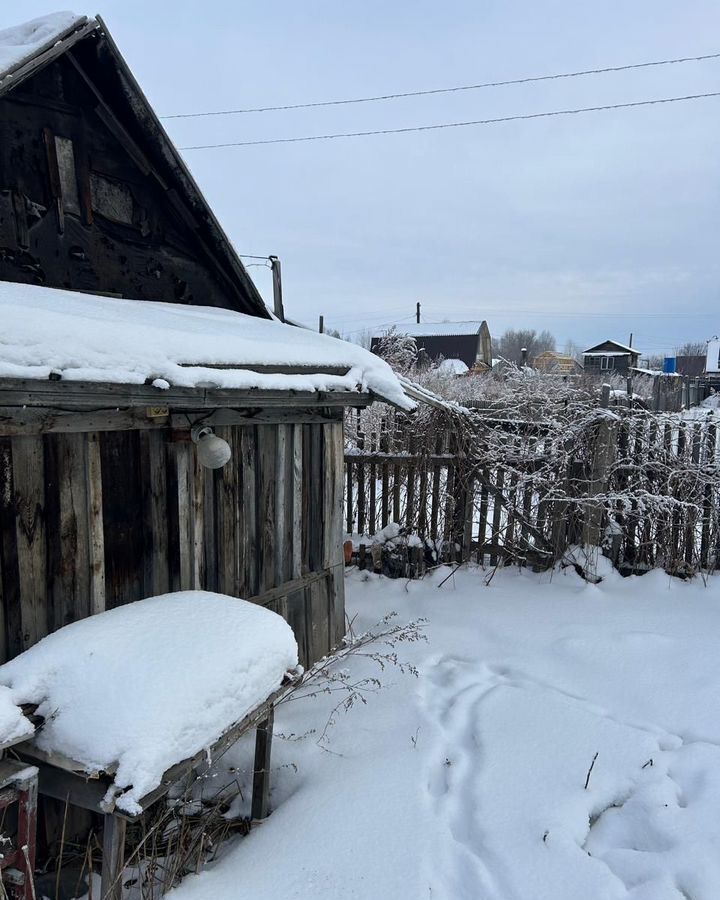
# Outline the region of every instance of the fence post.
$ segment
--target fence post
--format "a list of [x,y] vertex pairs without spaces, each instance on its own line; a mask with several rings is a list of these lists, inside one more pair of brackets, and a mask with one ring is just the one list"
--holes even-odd
[[598,424],[594,444],[590,480],[588,494],[588,499],[585,505],[585,511],[583,531],[583,545],[588,546],[598,547],[602,544],[603,532],[603,526],[604,502],[592,499],[606,491],[608,480],[608,472],[614,459],[616,444],[616,421],[607,414]]

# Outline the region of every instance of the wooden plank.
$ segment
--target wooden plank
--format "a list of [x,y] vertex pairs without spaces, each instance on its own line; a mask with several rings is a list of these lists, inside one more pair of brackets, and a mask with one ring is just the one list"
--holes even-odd
[[[90,411],[61,412],[50,408],[19,406],[0,406],[0,436],[29,435],[43,433],[85,433],[89,431],[163,430],[168,428],[183,429],[188,428],[188,413],[174,413],[172,408],[166,405],[159,392],[153,396],[153,405]],[[328,421],[335,421],[341,412],[339,408],[314,411],[295,407],[263,409],[253,405],[245,410],[219,409],[212,412],[198,411],[194,417],[213,428],[230,425],[285,424],[295,423],[322,424]],[[156,415],[162,409],[169,411],[167,415]]]
[[65,407],[69,409],[86,410],[100,406],[147,407],[162,405],[180,410],[217,409],[228,407],[278,408],[355,407],[367,406],[373,399],[370,394],[350,391],[305,391],[248,389],[194,388],[172,386],[165,390],[148,385],[72,381],[68,380],[50,381],[0,378],[0,406]]
[[256,740],[253,771],[253,781],[251,807],[251,818],[255,820],[261,820],[267,817],[270,811],[269,800],[271,765],[271,754],[274,718],[272,707],[267,718],[258,724],[256,731]]
[[257,427],[257,457],[258,461],[257,484],[258,520],[257,547],[259,590],[265,591],[275,586],[277,578],[275,552],[276,548],[277,500],[275,489],[277,457],[277,426],[262,425]]
[[326,572],[325,577],[314,581],[307,590],[309,601],[307,605],[310,621],[308,630],[310,661],[311,665],[326,655],[331,649],[331,640],[328,613],[330,603],[329,594],[330,580]]
[[43,441],[41,437],[19,436],[12,439],[12,456],[17,549],[22,637],[22,650],[33,645],[48,633],[48,601],[46,559],[44,458]]
[[[229,468],[233,472],[233,459],[231,454],[231,459],[219,470],[204,469],[203,474],[203,527],[202,532],[203,572],[202,583],[205,590],[218,592],[219,576],[218,520],[216,507],[219,482],[218,477],[220,470]],[[231,448],[232,455],[232,442],[227,441]]]
[[98,433],[88,433],[86,443],[85,462],[86,466],[88,539],[88,559],[90,578],[90,615],[106,610],[105,553],[101,451]]
[[[381,528],[385,528],[389,522],[389,466],[389,462],[386,458],[381,464]],[[387,435],[383,434],[380,441],[387,441]]]
[[144,530],[146,549],[145,582],[145,592],[147,596],[154,596],[168,592],[170,588],[168,495],[167,476],[167,454],[165,433],[158,432],[145,432],[140,435],[140,445],[142,457],[141,470],[143,474],[143,500]]
[[486,538],[488,523],[489,497],[489,490],[488,486],[489,480],[488,470],[483,468],[480,489],[479,521],[478,534],[478,563],[483,565],[484,561]]
[[259,592],[258,558],[257,552],[259,536],[258,526],[257,471],[257,428],[241,429],[238,435],[241,441],[241,457],[242,461],[241,472],[242,479],[241,492],[240,519],[239,569],[242,579],[240,596],[253,596]]
[[[98,487],[98,497],[96,503],[97,536],[103,535],[104,552],[104,607],[109,609],[141,599],[145,594],[145,567],[144,560],[146,549],[143,531],[143,478],[139,437],[138,432],[107,432],[96,435],[99,453],[95,453],[88,442],[88,462],[95,467],[93,481]],[[102,511],[102,532],[100,528],[100,507]],[[98,610],[103,606],[103,602],[97,601]]]
[[354,531],[355,517],[355,505],[353,495],[353,463],[351,458],[345,460],[345,472],[346,480],[345,499],[346,521],[346,533],[351,535]]
[[[159,430],[166,427],[167,417],[148,417],[146,408],[100,410],[89,412],[62,412],[51,409],[4,406],[0,408],[0,436],[29,435],[45,433],[58,433],[62,434],[85,433],[92,431],[123,431],[133,429]],[[183,416],[183,424],[187,428],[187,419]]]
[[303,511],[303,444],[304,434],[302,426],[295,424],[292,430],[293,451],[292,468],[292,516],[293,526],[292,549],[292,564],[291,573],[293,578],[299,577],[302,572],[302,539],[303,521],[302,517]]
[[[86,450],[87,438],[79,434],[63,434],[47,440],[46,463],[48,494],[48,557],[50,565],[51,617],[51,631],[91,614],[90,593],[90,538]],[[51,508],[51,495],[57,499]]]
[[474,476],[470,475],[468,478],[468,483],[464,495],[463,521],[462,544],[462,559],[464,563],[471,559],[472,537],[474,520],[475,500],[475,490],[476,488]]
[[178,534],[179,540],[179,590],[190,590],[195,587],[193,566],[194,558],[194,538],[192,526],[192,478],[194,471],[194,463],[191,457],[191,448],[188,442],[182,441],[174,444],[177,479]]
[[122,900],[123,890],[123,878],[126,825],[126,820],[113,814],[105,814],[103,818],[103,850],[101,884],[100,892],[103,900]]
[[192,541],[192,572],[193,588],[200,590],[205,589],[204,520],[205,507],[204,500],[206,476],[210,471],[201,466],[193,444],[191,459],[192,468],[191,473],[191,519]]
[[495,491],[493,499],[492,532],[491,541],[495,548],[495,552],[491,553],[490,562],[491,567],[497,565],[499,560],[497,549],[501,544],[501,536],[502,507],[499,495],[502,495],[505,473],[503,467],[497,467],[495,474]]
[[240,476],[239,469],[242,465],[241,451],[235,430],[228,426],[215,427],[215,434],[229,443],[232,449],[231,461],[214,473],[216,526],[215,533],[216,548],[217,590],[221,593],[232,596],[240,596],[239,554],[238,547],[240,538],[239,531],[239,502]]
[[395,463],[393,467],[393,489],[392,493],[393,501],[393,521],[399,525],[401,524],[401,495],[403,468],[403,463]]
[[323,567],[328,569],[330,573],[328,582],[329,606],[329,633],[330,649],[339,644],[345,632],[344,559],[344,554],[342,537],[343,507],[342,475],[343,469],[343,435],[341,422],[323,426],[324,433],[325,485],[323,517],[324,529],[324,554]]
[[303,567],[303,452],[304,431],[302,424],[294,424],[291,429],[291,440],[292,444],[291,457],[290,492],[292,534],[291,535],[291,567],[290,571],[291,581],[298,586],[291,591],[286,588],[287,619],[293,630],[298,646],[299,656],[302,665],[305,665],[309,657],[305,607],[306,593],[299,581],[302,577]]
[[0,657],[4,661],[12,658],[22,651],[22,627],[20,611],[20,592],[18,568],[13,479],[11,445],[10,440],[0,438],[0,580],[2,587],[4,642],[0,648]]
[[[275,501],[275,522],[273,551],[275,559],[273,584],[277,585],[290,577],[292,565],[292,495],[290,489],[290,484],[292,461],[292,434],[288,425],[273,426],[276,432],[276,450],[274,463]],[[288,616],[287,597],[283,595],[275,610],[287,620]]]
[[[432,471],[432,494],[430,516],[430,537],[434,542],[439,542],[439,534],[438,530],[439,522],[440,494],[441,468],[438,460],[433,464]],[[443,431],[438,430],[436,437],[435,450],[435,456],[438,457],[443,451],[445,444],[445,435]]]

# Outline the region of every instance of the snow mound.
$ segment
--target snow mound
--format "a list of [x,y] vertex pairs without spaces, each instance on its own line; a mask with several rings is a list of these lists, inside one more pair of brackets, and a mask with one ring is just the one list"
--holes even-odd
[[31,736],[34,731],[33,726],[13,700],[12,692],[4,686],[0,686],[0,746],[10,746]]
[[463,375],[468,373],[469,368],[463,360],[456,358],[447,358],[442,361],[438,367],[438,371],[444,374],[451,375]]
[[142,811],[138,801],[159,784],[165,770],[209,747],[226,731],[280,686],[285,673],[297,665],[297,646],[290,626],[277,614],[247,601],[202,591],[185,591],[145,599],[78,621],[54,633],[0,668],[0,683],[10,687],[14,702],[39,703],[38,712],[47,720],[34,741],[39,749],[61,754],[81,764],[89,772],[106,771],[114,775],[118,807],[134,815]]
[[8,72],[39,53],[52,46],[58,39],[75,25],[81,24],[85,18],[68,11],[63,11],[50,14],[4,30],[0,30],[0,80]]
[[[31,285],[0,282],[0,378],[47,379],[52,369],[61,372],[63,380],[139,384],[162,380],[174,386],[307,391],[346,391],[369,390],[406,409],[414,407],[391,368],[382,359],[357,345],[290,325],[219,308],[102,297]],[[303,371],[294,374],[273,374],[253,371],[243,366],[289,366]],[[347,368],[346,374],[324,374],[320,369]]]

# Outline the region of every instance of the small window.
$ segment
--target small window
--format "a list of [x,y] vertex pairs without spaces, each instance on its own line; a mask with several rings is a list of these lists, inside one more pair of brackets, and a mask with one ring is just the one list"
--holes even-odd
[[601,369],[605,370],[608,369],[614,369],[614,365],[615,361],[613,357],[601,357]]
[[107,219],[124,224],[133,225],[134,204],[131,190],[127,185],[96,173],[92,171],[90,178],[93,210]]

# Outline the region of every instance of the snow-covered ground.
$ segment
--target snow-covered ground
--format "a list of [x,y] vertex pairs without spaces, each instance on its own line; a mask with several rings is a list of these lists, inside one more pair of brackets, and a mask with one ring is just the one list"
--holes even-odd
[[[500,570],[487,585],[488,571],[460,571],[440,586],[448,568],[418,582],[392,581],[355,572],[348,579],[348,601],[356,633],[370,628],[391,610],[399,622],[426,617],[427,641],[397,644],[398,658],[418,667],[418,677],[391,664],[382,671],[367,656],[351,655],[340,666],[346,681],[378,676],[382,687],[336,719],[322,748],[316,741],[342,694],[330,692],[282,704],[277,715],[273,815],[247,837],[227,846],[218,861],[171,893],[172,900],[231,900],[240,896],[298,898],[310,900],[456,898],[482,900],[716,900],[720,893],[720,578],[686,583],[657,572],[626,580],[609,571],[600,585],[585,584],[571,569],[538,576],[519,569]],[[217,781],[249,765],[251,746],[245,743],[217,766]]]

